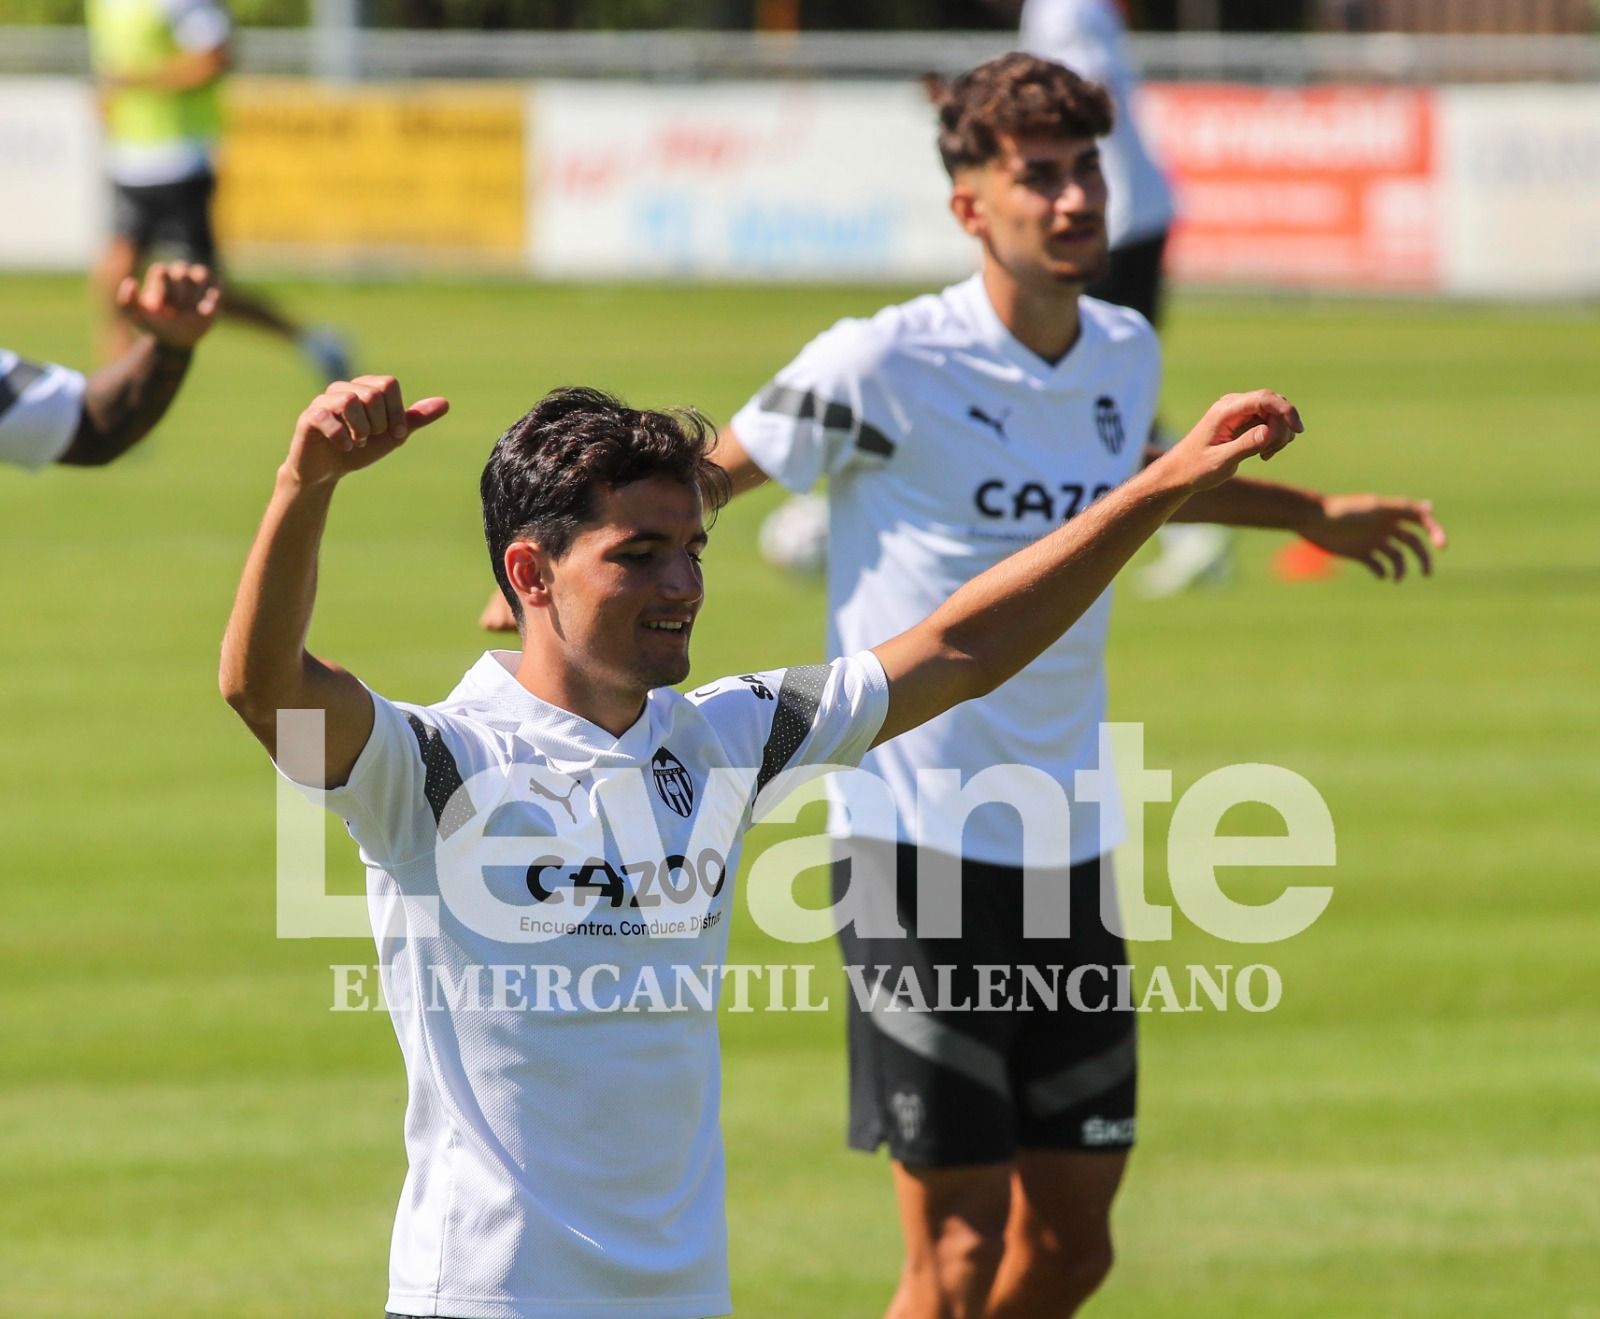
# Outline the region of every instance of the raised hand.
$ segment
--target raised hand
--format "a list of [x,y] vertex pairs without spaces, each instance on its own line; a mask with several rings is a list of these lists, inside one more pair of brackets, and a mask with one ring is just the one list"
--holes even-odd
[[193,348],[214,323],[221,305],[221,292],[208,267],[179,262],[153,264],[147,271],[142,285],[132,276],[123,280],[116,293],[116,305],[123,316],[135,326],[168,347],[186,351]]
[[1431,502],[1358,494],[1325,496],[1318,516],[1297,528],[1306,539],[1330,553],[1362,562],[1378,579],[1402,580],[1407,574],[1407,550],[1414,555],[1424,575],[1432,575],[1432,549],[1443,549],[1449,541],[1445,531],[1433,514]]
[[1297,411],[1289,401],[1273,391],[1260,390],[1247,393],[1225,395],[1213,404],[1186,437],[1151,465],[1150,471],[1175,487],[1192,493],[1216,487],[1233,477],[1243,459],[1256,455],[1266,462],[1305,429]]
[[379,461],[403,444],[410,434],[441,418],[450,406],[443,397],[428,397],[407,408],[398,382],[393,376],[363,375],[350,382],[333,382],[299,415],[285,469],[305,486],[327,484]]

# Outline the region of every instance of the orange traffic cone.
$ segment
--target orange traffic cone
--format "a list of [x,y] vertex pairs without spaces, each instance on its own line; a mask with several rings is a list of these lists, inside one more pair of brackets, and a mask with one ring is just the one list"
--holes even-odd
[[1337,557],[1304,539],[1299,539],[1278,550],[1272,559],[1272,570],[1279,579],[1288,582],[1323,580],[1333,577],[1338,572],[1339,564]]

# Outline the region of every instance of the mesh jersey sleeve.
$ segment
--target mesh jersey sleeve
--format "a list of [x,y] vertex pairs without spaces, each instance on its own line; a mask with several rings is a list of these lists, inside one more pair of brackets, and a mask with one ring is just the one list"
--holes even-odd
[[370,691],[375,725],[345,784],[329,790],[295,780],[279,764],[279,772],[310,800],[341,817],[368,862],[393,867],[431,852],[439,837],[447,837],[476,813],[467,791],[460,791],[466,779],[498,760],[474,726],[432,708],[391,702]]
[[57,461],[69,447],[81,420],[86,381],[80,373],[58,365],[31,363],[6,350],[0,350],[0,460],[32,471]]
[[744,449],[769,476],[798,493],[810,489],[823,474],[835,474],[854,464],[880,464],[892,456],[907,425],[889,382],[883,333],[872,322],[843,321],[812,341],[804,350],[734,416],[730,426]]
[[752,790],[759,806],[771,805],[761,794],[786,770],[822,765],[855,766],[867,752],[883,723],[888,707],[888,682],[880,662],[870,650],[826,663],[759,672],[721,679],[690,698],[715,728],[734,765],[758,769]]

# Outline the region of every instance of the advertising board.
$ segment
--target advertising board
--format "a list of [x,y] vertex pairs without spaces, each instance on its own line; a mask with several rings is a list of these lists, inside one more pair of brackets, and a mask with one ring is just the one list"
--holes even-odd
[[659,87],[603,83],[554,82],[537,85],[533,100],[531,249],[536,273],[556,277],[680,275],[715,278],[955,278],[971,269],[972,253],[945,207],[946,183],[932,143],[931,112],[918,86],[796,83]]
[[1264,88],[1224,85],[1154,85],[1145,89],[1142,120],[1176,184],[1180,214],[1169,249],[1170,268],[1179,281],[1362,287],[1421,292],[1436,289],[1441,280],[1439,126],[1432,90],[1358,87]]

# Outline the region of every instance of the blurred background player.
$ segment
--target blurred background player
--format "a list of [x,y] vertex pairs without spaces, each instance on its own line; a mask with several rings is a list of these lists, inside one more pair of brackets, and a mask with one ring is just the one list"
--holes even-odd
[[[1175,210],[1173,189],[1139,125],[1137,107],[1138,77],[1129,54],[1122,5],[1115,0],[1023,0],[1019,36],[1023,49],[1061,63],[1106,88],[1113,101],[1114,128],[1101,142],[1101,165],[1110,192],[1107,214],[1111,262],[1108,274],[1087,289],[1088,296],[1135,309],[1159,329],[1163,299],[1163,256]],[[1137,576],[1139,590],[1150,596],[1170,595],[1202,581],[1220,585],[1231,577],[1231,536],[1220,526],[1193,523],[1164,526],[1159,537],[1160,557]],[[1150,441],[1158,448],[1165,442],[1158,422]]]
[[[230,16],[217,0],[87,0],[92,60],[104,115],[106,167],[113,191],[112,236],[95,274],[108,321],[102,352],[106,361],[126,351],[132,331],[125,320],[111,313],[112,300],[125,279],[136,274],[142,262],[156,249],[215,270],[219,268],[211,212],[215,184],[215,157],[221,130],[220,84],[229,62]],[[262,297],[230,285],[225,313],[296,344],[324,381],[350,375],[347,346],[329,328],[303,328]]]
[[[982,250],[982,273],[947,289],[826,330],[735,416],[713,455],[741,492],[772,478],[801,494],[826,475],[830,511],[828,653],[846,654],[892,635],[1010,552],[1091,508],[1145,466],[1160,386],[1159,348],[1149,321],[1130,310],[1081,295],[1108,274],[1107,191],[1097,146],[1113,122],[1109,94],[1057,63],[1014,52],[957,78],[939,109],[939,151],[951,178],[950,211]],[[1110,1212],[1134,1138],[1137,1055],[1133,1014],[1117,1010],[1025,1013],[869,1012],[848,995],[851,1147],[889,1150],[906,1254],[890,1318],[1068,1316],[1097,1288],[1111,1266]],[[1122,936],[1101,917],[1117,905],[1109,853],[1125,834],[1118,803],[1083,800],[1075,777],[1100,765],[1099,726],[1106,717],[1109,592],[1068,633],[1004,686],[877,747],[861,761],[892,793],[892,821],[833,782],[831,831],[845,843],[833,874],[844,962],[952,986],[951,1000],[974,1002],[983,966],[1115,967],[1128,961]],[[1199,520],[1297,531],[1385,577],[1404,578],[1411,555],[1425,572],[1444,535],[1425,502],[1334,495],[1238,477],[1190,500],[1182,512]],[[922,769],[959,770],[959,785],[994,766],[1041,769],[1072,798],[1070,840],[1049,878],[1071,906],[1070,938],[1033,940],[1022,927],[1025,844],[1013,810],[995,803],[975,808],[954,840],[926,841],[925,822],[966,817],[962,803],[918,782]],[[961,937],[927,937],[917,909],[918,869],[933,861],[962,882]]]
[[195,345],[207,333],[219,310],[220,292],[206,267],[175,263],[150,267],[142,287],[130,276],[115,290],[114,303],[135,341],[114,361],[87,377],[63,365],[34,363],[0,347],[0,461],[32,470],[54,463],[99,467],[119,457],[150,432],[168,410],[187,372]]

